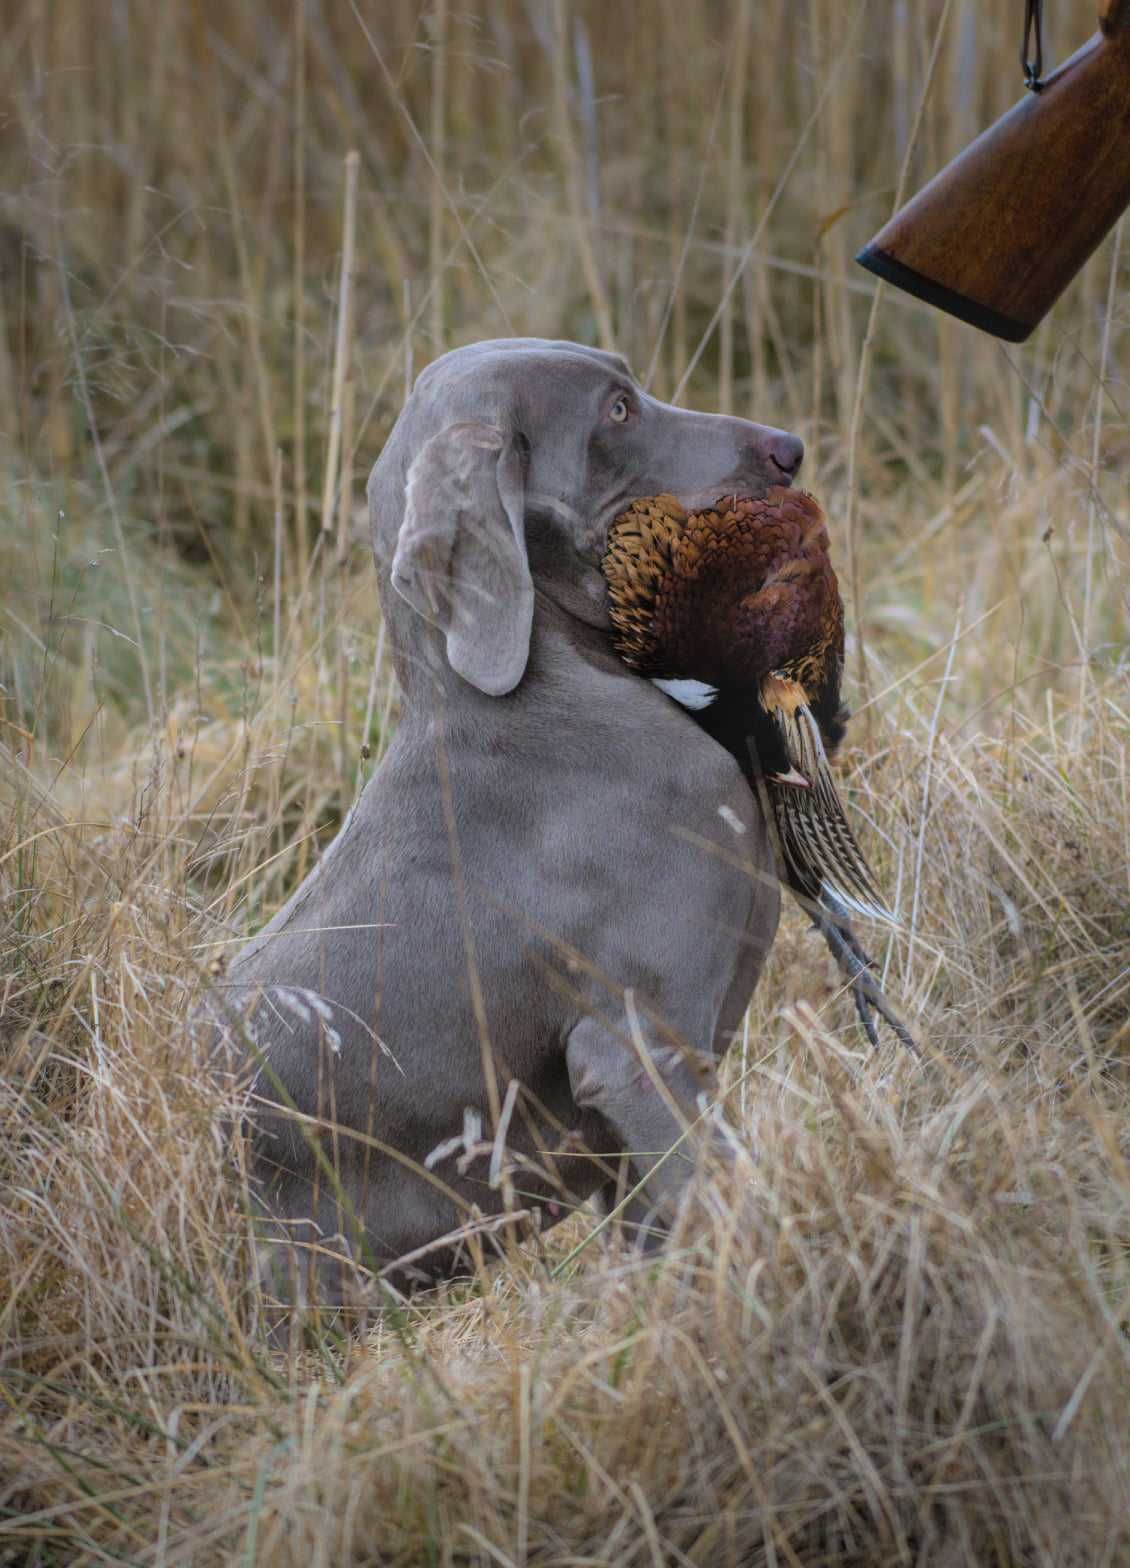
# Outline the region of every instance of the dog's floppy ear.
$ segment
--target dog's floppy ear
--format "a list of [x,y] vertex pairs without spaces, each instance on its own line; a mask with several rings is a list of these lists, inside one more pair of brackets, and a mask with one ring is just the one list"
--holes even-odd
[[475,422],[452,424],[429,439],[411,465],[407,477],[406,506],[391,567],[393,588],[418,612],[445,633],[448,662],[458,674],[487,695],[505,695],[521,680],[528,657],[534,597],[524,538],[524,483],[522,457],[517,442],[493,426]]

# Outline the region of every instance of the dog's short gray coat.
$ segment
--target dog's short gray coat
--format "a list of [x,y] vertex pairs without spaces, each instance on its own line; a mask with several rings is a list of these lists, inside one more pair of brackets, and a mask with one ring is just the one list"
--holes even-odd
[[[309,1145],[309,1121],[258,1110],[255,1163],[269,1211],[385,1267],[408,1254],[428,1277],[452,1269],[459,1254],[432,1242],[511,1201],[555,1216],[608,1182],[616,1150],[630,1152],[634,1171],[648,1173],[713,1085],[713,1066],[740,1020],[777,927],[778,897],[766,829],[737,765],[677,704],[624,667],[610,648],[601,559],[610,522],[633,497],[671,491],[691,507],[788,481],[801,459],[797,438],[735,418],[686,412],[646,396],[619,357],[569,343],[514,338],[448,352],[422,372],[370,477],[369,496],[381,601],[403,693],[403,713],[388,753],[316,870],[232,966],[224,995],[246,1013],[260,1059],[259,1101],[282,1098],[339,1129],[321,1134],[322,1152],[341,1175],[338,1192]],[[669,1207],[694,1161],[669,1158],[652,1178],[652,1201]],[[581,1143],[605,1161],[577,1157]]]

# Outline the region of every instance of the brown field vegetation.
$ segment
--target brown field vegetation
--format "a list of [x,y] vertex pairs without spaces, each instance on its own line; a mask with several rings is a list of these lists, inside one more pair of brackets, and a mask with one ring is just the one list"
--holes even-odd
[[[1115,232],[1029,343],[1010,349],[874,286],[850,261],[894,203],[1020,94],[1015,0],[655,0],[655,4],[417,0],[6,0],[0,100],[0,1564],[792,1565],[1101,1565],[1130,1562],[1129,783],[1125,566],[1130,515],[1130,240]],[[924,1043],[924,1060],[866,1046],[817,939],[789,912],[729,1066],[728,1110],[749,1154],[702,1198],[658,1262],[623,1253],[587,1210],[467,1285],[416,1300],[353,1338],[326,1326],[290,1355],[267,1343],[252,1274],[245,1188],[222,1131],[241,1091],[194,1056],[182,1020],[201,983],[304,874],[379,758],[398,714],[368,556],[362,485],[412,374],[445,346],[515,332],[615,342],[659,394],[797,429],[809,447],[804,481],[826,504],[848,603],[853,707],[843,785],[903,924],[881,949],[883,979]],[[1093,27],[1093,5],[1063,2],[1051,18],[1058,59]],[[343,220],[349,151],[356,165],[356,263],[342,291]],[[344,291],[349,359],[334,359]]]

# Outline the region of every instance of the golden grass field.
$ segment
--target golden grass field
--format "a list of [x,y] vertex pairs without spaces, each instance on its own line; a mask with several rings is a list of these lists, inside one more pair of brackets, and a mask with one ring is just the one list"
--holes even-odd
[[[1009,348],[875,287],[850,258],[908,192],[1020,94],[1020,0],[656,0],[652,3],[368,0],[6,0],[0,98],[0,1564],[809,1565],[1109,1565],[1130,1563],[1130,1259],[1127,531],[1130,527],[1130,239],[1115,231],[1028,344]],[[192,996],[303,875],[377,762],[398,714],[367,544],[363,483],[414,372],[446,346],[514,332],[615,342],[659,394],[796,429],[809,447],[803,482],[825,502],[848,605],[852,724],[843,787],[903,925],[879,944],[884,982],[924,1044],[920,1064],[889,1039],[871,1053],[820,943],[790,910],[730,1063],[728,1108],[750,1151],[728,1184],[710,1187],[658,1262],[620,1251],[587,1210],[469,1284],[418,1299],[351,1338],[326,1325],[289,1354],[266,1341],[251,1265],[246,1189],[223,1129],[241,1086],[209,1070],[182,1027]],[[1094,26],[1093,4],[1051,6],[1052,56],[1062,59]],[[341,267],[351,168],[356,261]]]

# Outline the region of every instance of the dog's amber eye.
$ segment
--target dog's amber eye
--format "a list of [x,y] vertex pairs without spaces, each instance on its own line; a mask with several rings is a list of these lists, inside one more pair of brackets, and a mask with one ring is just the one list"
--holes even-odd
[[614,423],[621,424],[625,423],[629,418],[630,408],[628,400],[625,396],[621,395],[613,403],[609,411],[609,417]]

